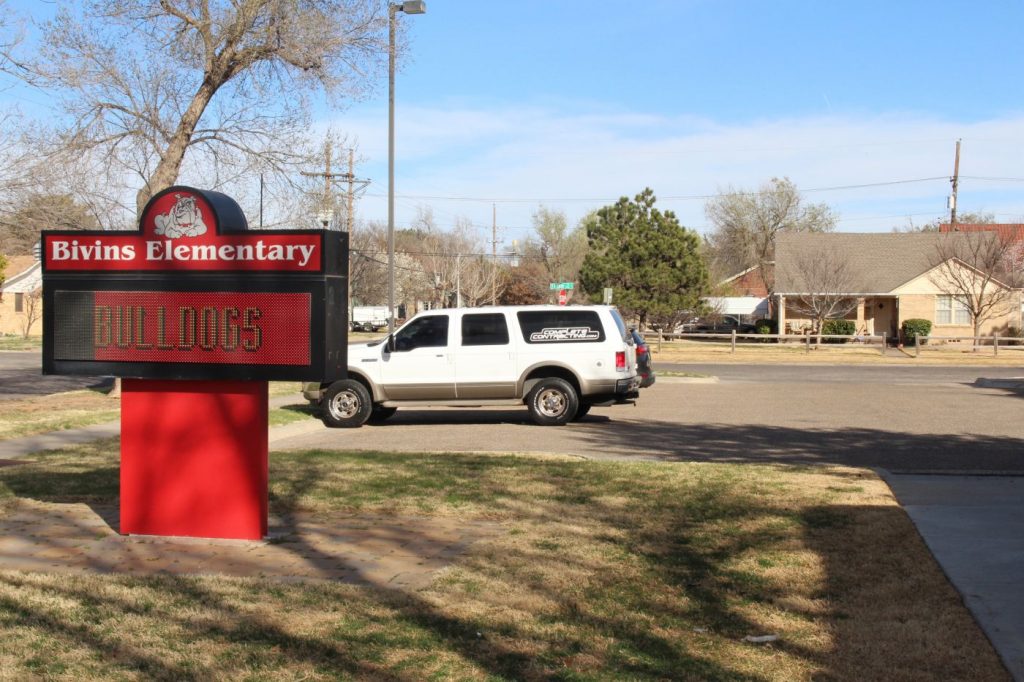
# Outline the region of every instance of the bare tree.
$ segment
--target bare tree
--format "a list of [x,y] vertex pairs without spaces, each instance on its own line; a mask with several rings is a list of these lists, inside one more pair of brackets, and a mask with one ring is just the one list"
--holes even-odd
[[932,269],[930,279],[936,286],[968,312],[974,336],[974,349],[979,348],[982,325],[991,319],[1008,314],[1020,303],[1020,293],[1012,287],[1019,286],[1019,270],[1014,270],[1014,260],[1018,251],[1018,245],[1006,236],[988,231],[945,234],[937,243],[931,261]]
[[377,0],[319,0],[315,2],[283,2],[279,0],[92,0],[82,3],[64,2],[54,20],[43,25],[41,44],[17,53],[6,51],[5,69],[56,98],[66,116],[56,129],[58,148],[71,156],[100,149],[110,164],[138,174],[137,208],[141,208],[151,196],[176,182],[190,153],[193,164],[207,166],[224,183],[256,161],[272,170],[284,170],[306,158],[294,151],[308,126],[311,91],[321,91],[333,102],[366,89],[372,69],[386,58],[386,4]]
[[704,211],[715,228],[706,238],[705,246],[716,281],[751,267],[756,267],[767,288],[770,302],[774,291],[774,256],[776,235],[781,232],[828,232],[834,229],[836,217],[826,204],[806,204],[794,184],[787,178],[773,178],[756,192],[729,190],[708,201]]
[[788,304],[795,313],[812,321],[813,331],[817,336],[816,343],[820,345],[825,321],[831,319],[841,319],[857,307],[857,298],[853,295],[853,281],[852,270],[846,258],[834,247],[825,246],[815,251],[807,253],[796,259],[792,265],[793,271],[786,275],[792,281],[802,281],[805,293],[790,298]]
[[575,229],[569,230],[564,212],[551,210],[542,206],[533,214],[533,226],[537,237],[540,256],[547,270],[549,282],[559,282],[576,281],[581,267],[589,247],[584,222],[580,222]]
[[386,303],[387,280],[386,259],[386,226],[375,221],[365,224],[360,224],[350,235],[350,287],[352,300],[349,304],[377,305]]
[[23,316],[21,322],[22,335],[24,339],[28,338],[36,322],[38,322],[42,315],[42,289],[38,288],[33,291],[24,293],[22,300],[22,307]]
[[493,283],[495,291],[499,293],[495,276],[497,271],[494,263],[480,254],[461,258],[461,271],[459,281],[459,288],[463,305],[467,307],[477,307],[490,301]]
[[79,3],[65,0],[53,20],[43,25],[40,45],[6,46],[0,54],[0,67],[55,99],[66,116],[36,142],[58,164],[85,156],[100,159],[107,170],[135,173],[141,186],[136,195],[137,215],[152,196],[177,182],[187,160],[213,179],[212,186],[222,185],[257,167],[281,174],[308,161],[302,145],[311,107],[310,92],[321,91],[335,104],[345,95],[359,94],[368,84],[368,74],[386,58],[387,3],[376,0],[318,0],[312,3],[275,0],[91,0]]

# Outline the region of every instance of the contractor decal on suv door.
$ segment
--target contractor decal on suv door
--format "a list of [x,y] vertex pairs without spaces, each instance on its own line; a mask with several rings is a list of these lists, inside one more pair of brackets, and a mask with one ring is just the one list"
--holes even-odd
[[530,335],[530,342],[548,342],[579,341],[598,340],[600,337],[600,331],[587,327],[566,328],[545,328],[539,332],[535,332]]

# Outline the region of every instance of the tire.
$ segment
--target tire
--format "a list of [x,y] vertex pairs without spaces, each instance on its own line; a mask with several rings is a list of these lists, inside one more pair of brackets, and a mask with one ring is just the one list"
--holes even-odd
[[374,328],[372,324],[368,322],[363,324],[362,329],[365,332],[373,332]]
[[573,416],[573,421],[578,421],[584,418],[589,412],[591,408],[591,405],[586,403],[581,403],[578,408],[574,417]]
[[324,391],[321,418],[326,426],[334,428],[355,428],[364,424],[370,417],[372,406],[370,394],[364,385],[356,380],[349,379],[334,382]]
[[576,391],[571,384],[564,380],[556,377],[548,377],[540,380],[529,393],[527,403],[533,421],[540,425],[560,426],[566,424],[574,418],[579,409],[579,400]]
[[398,408],[393,407],[378,407],[376,406],[372,408],[368,421],[371,424],[378,424],[384,422],[395,414]]

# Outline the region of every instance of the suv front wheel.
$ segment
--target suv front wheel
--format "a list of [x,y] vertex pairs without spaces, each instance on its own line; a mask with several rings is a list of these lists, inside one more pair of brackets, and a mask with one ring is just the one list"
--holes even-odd
[[356,380],[349,379],[334,382],[324,391],[322,403],[322,420],[326,426],[334,428],[354,428],[363,425],[370,416],[372,407],[370,394],[364,385]]
[[540,379],[530,392],[527,399],[527,404],[532,418],[538,425],[564,425],[573,419],[579,408],[579,399],[576,391],[570,383],[560,378],[554,377]]

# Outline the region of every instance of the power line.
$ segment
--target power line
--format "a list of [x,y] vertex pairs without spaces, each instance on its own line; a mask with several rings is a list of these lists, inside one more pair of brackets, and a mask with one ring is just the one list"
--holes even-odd
[[963,176],[962,174],[961,179],[967,179],[985,181],[1008,182],[1024,182],[1024,178],[1002,177],[973,176]]
[[[423,195],[410,195],[396,195],[403,199],[418,200],[505,203],[541,203],[600,202],[618,201],[621,197],[559,198],[555,197],[541,198],[511,198]],[[929,177],[845,185],[800,189],[800,193],[839,191],[870,188],[937,181],[948,181],[950,176],[934,176]],[[658,195],[659,201],[673,201],[706,200],[717,198],[721,194],[701,194],[699,195]],[[726,193],[747,196],[757,196],[770,194],[771,190],[759,191],[735,191]],[[365,195],[381,198],[386,195],[371,193]]]

